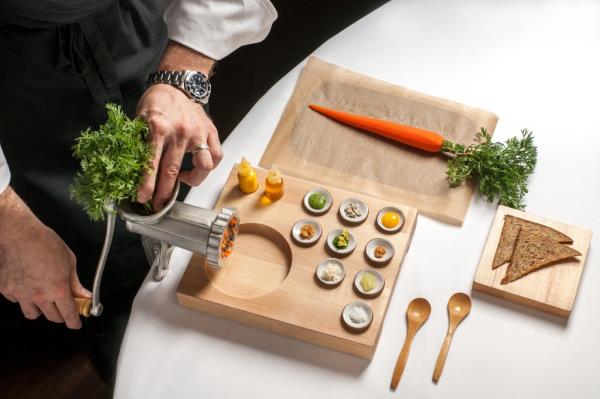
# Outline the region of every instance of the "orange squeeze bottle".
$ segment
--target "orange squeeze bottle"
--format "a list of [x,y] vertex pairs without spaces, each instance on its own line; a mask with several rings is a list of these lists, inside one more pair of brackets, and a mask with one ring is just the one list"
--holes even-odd
[[283,184],[283,178],[281,173],[274,163],[267,175],[265,182],[265,195],[272,201],[278,200],[283,197],[284,193]]
[[255,171],[245,157],[242,158],[241,162],[238,167],[238,177],[239,187],[242,192],[247,194],[252,193],[256,191],[258,187],[257,177]]

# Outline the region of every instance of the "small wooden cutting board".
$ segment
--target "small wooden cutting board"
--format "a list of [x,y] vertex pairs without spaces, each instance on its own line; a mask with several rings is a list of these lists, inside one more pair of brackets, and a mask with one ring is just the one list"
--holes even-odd
[[[583,228],[555,221],[503,206],[499,206],[473,282],[473,289],[550,313],[564,318],[568,318],[572,310],[591,241],[592,232]],[[565,244],[579,251],[582,255],[548,267],[537,270],[513,282],[504,285],[500,283],[505,274],[508,263],[492,270],[492,263],[500,238],[504,222],[504,218],[506,214],[548,226],[561,232],[573,239],[573,244]]]

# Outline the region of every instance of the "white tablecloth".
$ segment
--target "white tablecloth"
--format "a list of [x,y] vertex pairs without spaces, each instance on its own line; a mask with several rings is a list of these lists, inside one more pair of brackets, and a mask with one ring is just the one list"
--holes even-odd
[[[115,398],[369,398],[377,397],[444,398],[600,398],[600,273],[596,234],[569,322],[489,297],[475,294],[472,312],[456,333],[439,385],[430,382],[434,366],[447,326],[446,299],[455,291],[471,292],[472,280],[496,209],[494,205],[474,198],[464,225],[458,229],[421,216],[409,252],[405,258],[387,315],[377,351],[371,362],[190,310],[177,305],[175,291],[191,254],[180,249],[174,252],[168,277],[158,284],[148,277],[137,295],[121,350],[115,392]],[[489,1],[463,0],[399,1],[390,2],[329,40],[314,53],[322,59],[392,83],[493,111],[501,117],[494,138],[502,141],[525,127],[535,131],[540,160],[527,197],[528,211],[600,232],[600,116],[598,96],[600,92],[600,1]],[[254,107],[224,144],[225,159],[203,184],[191,192],[187,202],[212,208],[231,166],[245,154],[254,164],[259,161],[295,84],[302,65],[298,66],[275,85]],[[430,299],[432,316],[417,335],[398,391],[393,395],[388,388],[394,365],[406,333],[405,310],[409,301],[418,295]]]

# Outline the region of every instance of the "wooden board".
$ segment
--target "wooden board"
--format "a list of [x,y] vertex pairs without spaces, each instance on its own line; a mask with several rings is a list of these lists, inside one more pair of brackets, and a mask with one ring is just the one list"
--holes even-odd
[[[327,215],[311,216],[302,206],[303,194],[318,186],[311,182],[284,175],[285,197],[271,204],[262,194],[266,171],[256,168],[260,186],[256,193],[245,195],[237,188],[237,168],[233,168],[215,208],[234,205],[240,213],[241,224],[233,255],[223,269],[217,272],[209,270],[201,256],[193,256],[177,290],[178,301],[186,307],[267,330],[368,359],[372,358],[380,335],[385,315],[403,259],[411,240],[417,217],[416,209],[335,188],[324,186],[333,196],[333,204]],[[326,250],[326,237],[331,230],[346,227],[357,238],[357,246],[353,253],[342,259],[346,267],[346,276],[340,285],[332,289],[322,288],[317,282],[314,275],[317,263],[333,255]],[[395,247],[395,255],[385,267],[374,267],[384,276],[385,286],[381,295],[372,299],[361,298],[353,289],[353,279],[357,272],[369,266],[364,251],[366,243],[375,236],[388,239]],[[374,318],[369,328],[361,333],[347,331],[341,321],[342,308],[358,298],[366,302],[373,308]],[[315,246],[301,247],[295,244],[291,236],[293,223],[306,218],[313,218],[323,227],[323,234]],[[366,222],[354,227],[344,225],[338,214],[340,202],[351,197],[364,201],[370,209]],[[376,227],[375,220],[378,210],[391,204],[403,210],[406,220],[400,232],[393,234],[382,233]]]
[[[500,205],[496,215],[473,282],[473,289],[547,312],[561,317],[568,318],[572,310],[581,277],[586,260],[591,240],[592,232],[579,227],[555,221],[506,207]],[[499,241],[506,213],[514,216],[551,227],[567,235],[573,240],[573,244],[567,244],[579,251],[582,255],[558,264],[535,271],[513,282],[503,285],[499,283],[505,274],[508,263],[492,270],[492,263]]]

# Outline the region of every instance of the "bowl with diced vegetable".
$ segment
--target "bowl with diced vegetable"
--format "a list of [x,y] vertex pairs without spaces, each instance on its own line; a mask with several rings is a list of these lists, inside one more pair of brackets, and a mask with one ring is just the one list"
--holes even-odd
[[356,239],[353,234],[346,229],[335,229],[328,234],[327,241],[327,246],[330,250],[336,254],[341,255],[346,255],[351,253],[355,249],[356,245]]

